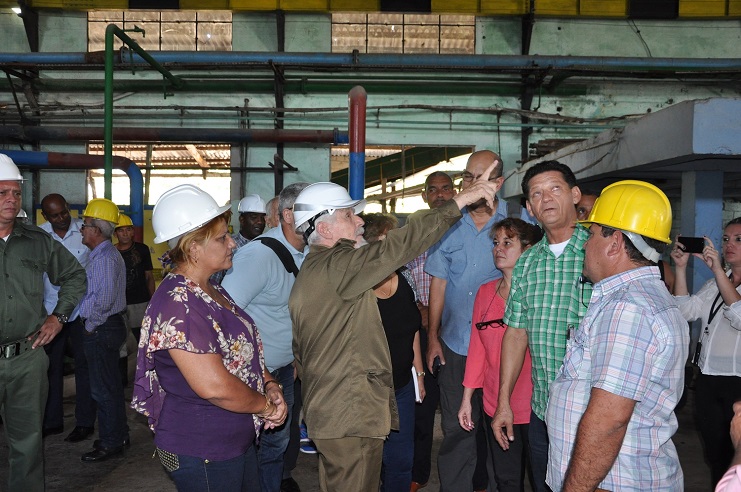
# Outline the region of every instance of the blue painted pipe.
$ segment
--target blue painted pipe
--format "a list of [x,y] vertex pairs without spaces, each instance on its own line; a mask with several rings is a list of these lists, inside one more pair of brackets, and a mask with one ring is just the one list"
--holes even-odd
[[[648,70],[716,70],[741,69],[741,59],[737,58],[652,58],[630,57],[608,57],[521,55],[469,55],[401,54],[287,53],[215,52],[182,52],[163,51],[149,53],[160,63],[186,63],[221,64],[240,63],[302,65],[344,65],[359,68],[367,67],[404,68],[430,69],[428,68],[513,69],[534,68]],[[122,50],[121,55],[123,63],[146,64],[145,60],[129,50]]]
[[[357,68],[407,68],[428,69],[432,68],[471,69],[521,69],[534,68],[628,70],[741,70],[741,58],[652,58],[630,57],[606,57],[522,55],[463,55],[314,53],[236,52],[198,52],[150,51],[150,55],[160,64],[177,63],[212,64],[283,64],[310,67],[315,66],[342,65]],[[70,53],[48,52],[44,53],[0,53],[0,65],[36,64],[77,65],[101,64],[103,59],[95,53]],[[143,58],[127,49],[123,49],[118,63],[134,63],[140,65],[149,65]]]
[[[71,170],[78,169],[104,169],[104,156],[100,155],[78,154],[51,152],[18,151],[2,150],[1,152],[11,158],[19,168],[28,167]],[[142,172],[133,161],[119,156],[113,156],[113,167],[123,170],[130,179],[130,214],[135,230],[135,241],[143,242],[143,215],[144,197],[143,193],[144,187]]]

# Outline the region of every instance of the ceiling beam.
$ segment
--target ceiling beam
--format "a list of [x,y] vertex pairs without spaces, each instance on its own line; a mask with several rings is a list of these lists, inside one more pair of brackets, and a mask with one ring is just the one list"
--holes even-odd
[[188,152],[194,159],[198,163],[200,167],[205,168],[210,168],[209,163],[203,157],[195,146],[196,145],[188,144],[184,146]]

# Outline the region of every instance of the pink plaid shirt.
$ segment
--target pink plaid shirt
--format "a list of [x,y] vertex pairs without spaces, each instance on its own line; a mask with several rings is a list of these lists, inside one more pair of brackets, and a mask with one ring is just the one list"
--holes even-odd
[[424,268],[427,257],[427,252],[424,252],[415,259],[408,263],[406,267],[410,272],[415,283],[418,296],[418,301],[425,306],[428,306],[429,302],[429,295],[431,279],[431,275],[424,272]]

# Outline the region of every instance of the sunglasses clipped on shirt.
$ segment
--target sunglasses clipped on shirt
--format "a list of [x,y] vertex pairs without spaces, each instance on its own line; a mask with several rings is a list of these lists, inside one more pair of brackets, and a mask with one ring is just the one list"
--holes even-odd
[[475,325],[478,330],[483,330],[491,326],[494,328],[505,328],[505,325],[502,318],[498,319],[491,320],[479,322],[478,321]]

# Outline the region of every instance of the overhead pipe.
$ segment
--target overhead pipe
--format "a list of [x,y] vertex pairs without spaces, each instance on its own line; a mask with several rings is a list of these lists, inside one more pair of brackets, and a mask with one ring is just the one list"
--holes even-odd
[[[4,154],[11,158],[20,167],[26,167],[69,170],[74,169],[102,169],[105,165],[104,156],[96,155],[50,152],[0,150]],[[130,213],[134,228],[134,239],[139,242],[143,242],[143,209],[144,205],[143,192],[143,179],[141,171],[134,162],[126,158],[113,155],[112,166],[125,172],[130,179]]]
[[365,89],[359,85],[351,89],[348,95],[349,105],[349,133],[350,139],[348,180],[350,197],[358,200],[364,198],[365,180],[365,148],[366,126],[366,112],[367,94]]
[[[270,64],[308,68],[383,69],[387,70],[402,69],[425,70],[447,68],[461,70],[517,70],[528,69],[602,70],[621,71],[642,70],[710,71],[727,70],[736,71],[741,69],[741,58],[660,58],[533,55],[470,55],[420,54],[326,53],[226,52],[211,52],[153,51],[148,54],[161,66],[169,64],[183,64],[191,68],[195,65],[202,65],[224,69],[231,69],[230,64],[257,65],[269,68]],[[13,68],[39,68],[38,65],[50,65],[46,68],[69,69],[64,65],[101,65],[100,54],[83,52],[73,53],[48,53],[0,53],[0,67],[5,66]],[[117,62],[123,64],[146,65],[149,61],[130,50],[122,49]]]
[[[154,128],[118,127],[110,129],[112,138],[121,142],[162,141],[177,141],[193,143],[197,142],[260,143],[306,143],[347,144],[349,140],[348,131],[332,130],[279,130],[271,129],[257,130],[253,129],[177,128]],[[102,140],[104,136],[104,129],[91,127],[43,127],[12,125],[0,126],[0,139],[59,141],[79,141]]]
[[[368,92],[376,94],[412,94],[445,95],[454,94],[466,95],[475,94],[507,97],[520,95],[519,80],[488,80],[460,78],[454,82],[446,80],[421,80],[417,78],[410,80],[389,77],[385,80],[368,80],[364,77],[354,76],[349,80],[337,79],[333,80],[288,75],[284,84],[285,93],[310,94],[319,93],[326,94],[345,93],[355,85],[362,84]],[[104,90],[105,81],[92,79],[75,79],[69,80],[45,78],[33,80],[33,87],[40,92],[92,92]],[[230,78],[223,79],[187,80],[178,92],[234,93],[236,82]],[[139,80],[115,80],[112,87],[115,92],[136,92],[163,93],[163,84],[162,80],[143,79]],[[247,80],[241,79],[239,83],[239,91],[245,93],[274,93],[274,81],[257,79]],[[547,89],[548,94],[563,96],[577,96],[586,94],[586,84],[580,83],[575,85],[559,86]],[[9,85],[7,81],[0,80],[0,90]]]

